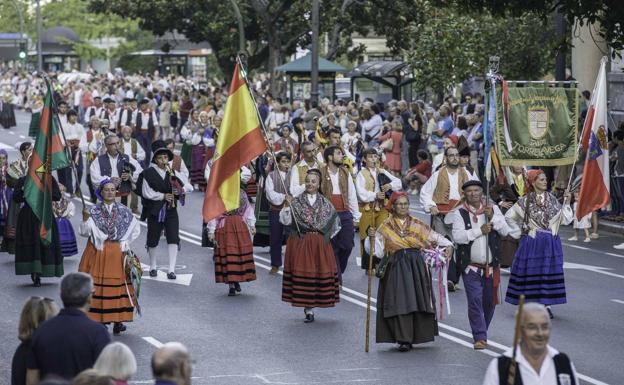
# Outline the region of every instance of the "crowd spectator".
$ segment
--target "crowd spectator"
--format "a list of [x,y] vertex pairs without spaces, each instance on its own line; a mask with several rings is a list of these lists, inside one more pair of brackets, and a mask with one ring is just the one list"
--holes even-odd
[[192,367],[190,355],[186,347],[178,342],[171,342],[165,344],[156,351],[152,356],[151,365],[152,371],[156,385],[191,385],[191,381]]
[[128,385],[128,380],[137,372],[137,363],[134,355],[128,346],[120,342],[114,342],[107,345],[100,354],[94,365],[94,369],[98,371],[101,374],[111,377],[116,385]]

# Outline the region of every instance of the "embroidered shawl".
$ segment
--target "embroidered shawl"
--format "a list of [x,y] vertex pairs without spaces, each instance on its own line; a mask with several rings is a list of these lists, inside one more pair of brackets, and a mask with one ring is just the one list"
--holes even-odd
[[562,206],[554,195],[548,192],[544,192],[543,195],[544,201],[538,205],[537,200],[537,195],[534,191],[520,198],[517,203],[522,210],[523,216],[527,207],[527,199],[529,200],[528,205],[528,219],[536,224],[540,229],[549,229],[551,220],[557,216],[561,210]]
[[377,230],[384,238],[385,253],[393,254],[398,250],[410,248],[423,249],[431,247],[428,239],[431,229],[428,225],[409,215],[404,224],[391,214],[382,224]]
[[90,215],[96,225],[100,230],[108,235],[107,240],[118,241],[126,234],[134,218],[130,209],[120,203],[116,202],[112,204],[111,212],[109,213],[102,201],[90,208]]
[[[299,230],[302,234],[313,232],[318,232],[324,235],[328,239],[335,231],[337,225],[340,229],[340,221],[334,207],[330,201],[320,193],[317,194],[316,201],[311,206],[307,197],[308,193],[303,193],[293,200],[291,204],[292,211],[294,218],[297,222]],[[293,223],[292,228],[296,230],[297,226]]]

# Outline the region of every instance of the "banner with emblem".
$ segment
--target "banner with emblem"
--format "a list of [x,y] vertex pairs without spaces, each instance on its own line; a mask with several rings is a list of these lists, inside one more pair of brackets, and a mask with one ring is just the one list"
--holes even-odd
[[511,87],[504,81],[501,90],[497,90],[497,99],[502,102],[497,104],[496,121],[496,143],[501,165],[508,166],[553,166],[573,164],[577,153],[579,117],[579,97],[577,88],[525,87]]

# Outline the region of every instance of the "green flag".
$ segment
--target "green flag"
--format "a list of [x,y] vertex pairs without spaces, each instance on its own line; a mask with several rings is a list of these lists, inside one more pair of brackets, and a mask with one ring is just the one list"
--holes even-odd
[[61,139],[57,120],[53,119],[52,102],[53,97],[49,84],[40,118],[40,123],[33,152],[29,162],[29,166],[24,185],[24,195],[26,201],[40,222],[40,236],[43,243],[47,245],[52,242],[52,226],[54,219],[52,207],[52,189],[53,183],[51,171],[71,166]]
[[578,141],[577,137],[579,109],[577,88],[515,87],[505,85],[502,90],[497,90],[498,97],[502,102],[497,104],[496,121],[496,142],[501,165],[534,166],[552,166],[572,164],[576,157]]

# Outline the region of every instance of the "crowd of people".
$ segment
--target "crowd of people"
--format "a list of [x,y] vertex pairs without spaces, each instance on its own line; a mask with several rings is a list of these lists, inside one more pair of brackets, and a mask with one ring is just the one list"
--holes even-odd
[[[488,329],[499,299],[500,267],[510,267],[511,277],[504,300],[515,305],[523,294],[527,301],[547,306],[532,307],[525,321],[541,330],[550,328],[551,306],[567,302],[559,227],[573,221],[572,196],[566,189],[568,170],[510,168],[507,177],[486,186],[484,161],[483,98],[479,93],[447,98],[437,106],[420,101],[393,100],[383,104],[370,100],[295,100],[290,103],[270,95],[262,81],[250,84],[257,96],[259,115],[266,130],[267,151],[241,168],[240,207],[203,224],[204,246],[213,247],[215,282],[227,284],[230,297],[242,294],[241,283],[257,279],[252,246],[269,246],[272,275],[283,269],[282,300],[304,310],[304,323],[315,322],[314,309],[337,306],[344,274],[358,238],[362,270],[378,275],[376,342],[393,343],[404,353],[417,344],[433,341],[438,332],[439,309],[431,276],[452,293],[462,281],[468,304],[467,316],[477,351],[488,347]],[[176,280],[175,268],[180,243],[178,209],[189,192],[206,190],[227,100],[221,84],[200,84],[183,78],[156,74],[130,77],[97,74],[86,79],[53,79],[55,105],[73,166],[58,171],[53,196],[56,220],[51,245],[32,238],[38,222],[22,195],[32,143],[20,144],[20,158],[12,162],[0,150],[0,182],[3,249],[15,254],[17,275],[30,275],[35,286],[41,285],[41,277],[64,276],[63,257],[79,253],[70,219],[76,211],[71,200],[80,193],[95,204],[83,213],[78,233],[88,238],[77,273],[66,275],[60,288],[64,309],[50,321],[43,322],[22,350],[34,352],[36,359],[26,362],[26,383],[34,385],[49,372],[75,380],[100,376],[119,381],[132,374],[132,365],[116,374],[106,370],[116,366],[109,361],[98,365],[96,352],[110,360],[129,352],[111,340],[103,325],[113,324],[113,334],[123,333],[139,307],[132,265],[136,260],[132,244],[141,234],[136,215],[147,222],[146,246],[149,259],[148,276],[157,277],[157,247],[164,232],[168,257],[167,279]],[[70,317],[96,336],[99,345],[73,361],[56,362],[54,370],[43,364],[58,333],[49,330],[68,327],[56,318]],[[32,110],[35,121],[43,92],[41,80],[31,75],[7,75],[16,106]],[[528,370],[540,372],[532,358],[550,359],[557,354],[543,346],[535,347],[527,341],[520,354],[531,355]],[[184,347],[174,345],[156,353],[151,363],[156,377],[161,373],[155,366],[163,356],[189,357]],[[410,204],[418,201],[432,219],[426,224],[411,213]],[[258,211],[268,216],[268,228],[257,227]],[[574,377],[572,365],[560,369]],[[89,191],[80,191],[83,175]],[[51,308],[39,322],[57,312]],[[190,374],[178,367],[180,378]]]

